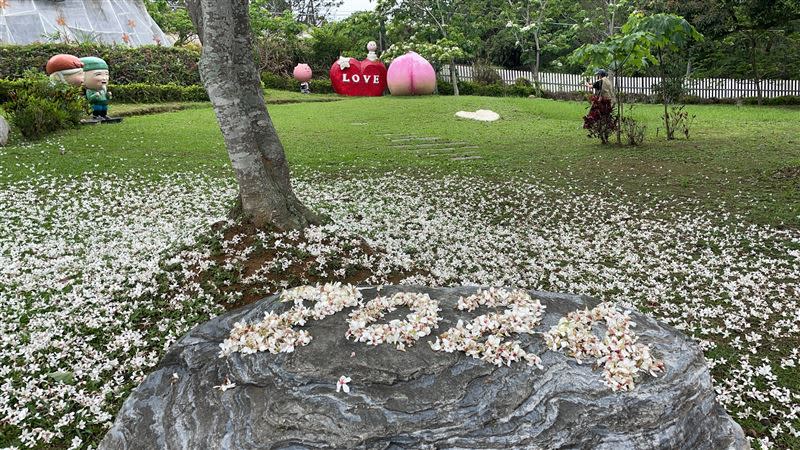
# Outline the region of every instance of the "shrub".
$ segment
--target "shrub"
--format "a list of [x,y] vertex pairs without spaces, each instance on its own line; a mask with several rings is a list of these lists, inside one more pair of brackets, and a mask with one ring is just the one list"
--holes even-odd
[[621,122],[621,131],[628,145],[633,146],[640,146],[644,141],[646,127],[644,124],[640,124],[637,120],[631,117],[625,117]]
[[514,85],[517,86],[532,86],[532,85],[531,81],[524,77],[519,77],[515,80]]
[[599,138],[603,144],[607,144],[612,133],[616,128],[617,120],[612,103],[609,99],[596,96],[592,96],[591,101],[591,105],[589,113],[584,118],[584,123],[583,128],[588,130],[588,136]]
[[[696,115],[690,115],[685,109],[685,105],[678,106],[674,106],[670,107],[669,118],[670,129],[667,138],[671,140],[674,139],[674,132],[679,131],[684,135],[686,139],[689,139],[691,126],[696,118]],[[664,119],[663,114],[661,119]]]
[[113,101],[125,103],[146,103],[208,101],[209,99],[206,91],[203,86],[182,86],[174,84],[152,85],[141,83],[121,85],[114,85],[109,87],[109,91],[113,93]]
[[[288,90],[293,88],[290,85],[292,78],[283,75],[279,75],[269,72],[262,72],[261,76],[261,80],[265,88],[268,88],[282,90]],[[299,83],[298,88],[299,90]]]
[[[262,72],[261,79],[264,87],[272,89],[296,91],[300,91],[300,83],[292,77],[278,75],[267,72]],[[333,93],[334,91],[331,83],[329,79],[320,78],[310,79],[309,86],[312,93]]]
[[25,71],[32,69],[39,70],[43,73],[47,60],[52,56],[59,53],[66,53],[78,56],[100,56],[110,65],[111,81],[117,84],[144,83],[156,85],[172,83],[185,86],[201,84],[198,67],[200,52],[197,48],[181,47],[143,46],[134,48],[121,45],[107,45],[95,43],[81,44],[48,43],[19,46],[14,45],[0,46],[0,59],[3,63],[0,67],[0,78],[17,79],[24,77]]
[[508,92],[505,85],[498,83],[492,84],[485,84],[487,85],[478,84],[475,88],[475,95],[495,97],[506,96]]
[[[141,83],[122,85],[116,84],[108,87],[113,96],[112,102],[129,103],[147,103],[193,101],[208,101],[208,96],[203,86],[196,85],[192,86],[182,86],[174,84],[152,85]],[[11,93],[15,90],[23,88],[29,83],[25,80],[0,80],[0,104],[11,100]]]
[[478,63],[476,62],[473,66],[473,81],[476,83],[486,85],[502,83],[502,79],[497,71],[492,67],[486,64]]
[[30,73],[17,87],[9,92],[9,100],[4,104],[4,108],[10,116],[11,122],[26,139],[37,139],[55,131],[79,126],[81,118],[88,114],[88,105],[80,89],[66,84],[51,84],[50,80],[42,74]]
[[[453,95],[454,92],[453,88],[452,83],[444,81],[440,79],[437,79],[437,93],[440,95]],[[462,83],[459,83],[459,90],[461,87]]]

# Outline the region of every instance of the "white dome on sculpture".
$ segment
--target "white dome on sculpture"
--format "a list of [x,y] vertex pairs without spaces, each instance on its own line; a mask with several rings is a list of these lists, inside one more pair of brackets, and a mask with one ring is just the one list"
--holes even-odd
[[138,46],[151,44],[169,46],[172,42],[152,19],[146,9],[142,0],[6,0],[0,2],[0,44],[15,44],[22,45],[37,42],[94,42],[124,44]]

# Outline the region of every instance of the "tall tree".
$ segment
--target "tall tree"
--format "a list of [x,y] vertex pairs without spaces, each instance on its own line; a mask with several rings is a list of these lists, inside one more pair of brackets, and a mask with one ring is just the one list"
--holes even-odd
[[[407,45],[432,44],[441,49],[450,49],[455,46],[462,49],[468,39],[467,35],[473,29],[470,24],[468,12],[471,5],[468,0],[379,0],[378,9],[382,15],[391,16],[394,22],[410,24],[411,38],[401,44]],[[453,51],[449,60],[450,77],[455,95],[459,95],[457,74],[455,66],[458,51]],[[426,35],[427,42],[419,40],[421,35]]]
[[[507,26],[515,36],[517,45],[521,48],[524,57],[528,57],[534,81],[539,87],[539,72],[541,63],[542,43],[542,34],[547,21],[551,19],[547,13],[551,12],[549,0],[507,0],[507,5],[504,12],[508,18]],[[533,58],[529,57],[530,53],[533,53]]]
[[164,32],[175,37],[175,41],[172,45],[179,46],[187,44],[196,38],[196,34],[195,29],[188,15],[184,0],[148,0],[145,4],[147,9],[151,16]]
[[303,205],[296,197],[291,187],[289,170],[282,144],[276,133],[265,104],[258,71],[255,64],[248,10],[248,0],[187,0],[187,6],[203,46],[199,65],[201,77],[213,105],[239,185],[239,198],[243,216],[258,227],[274,227],[278,229],[298,229],[320,221],[319,217]]
[[585,44],[574,51],[571,58],[583,64],[588,64],[588,69],[603,68],[609,68],[613,70],[617,112],[617,144],[621,143],[621,125],[624,118],[623,96],[620,91],[619,79],[625,71],[632,71],[642,69],[648,65],[657,63],[655,57],[650,53],[649,44],[650,37],[649,33],[638,30],[634,30],[630,27],[623,27],[619,33],[614,34],[597,44]]
[[667,74],[667,59],[670,54],[675,54],[685,49],[692,40],[700,41],[704,38],[697,30],[682,17],[672,14],[666,14],[662,13],[650,15],[645,15],[641,13],[634,13],[623,28],[623,32],[641,31],[647,34],[650,53],[655,57],[659,71],[660,84],[659,88],[664,110],[664,123],[668,141],[674,139],[674,131],[671,126],[670,116],[667,105],[672,104],[671,91],[668,87],[669,83],[669,78]]

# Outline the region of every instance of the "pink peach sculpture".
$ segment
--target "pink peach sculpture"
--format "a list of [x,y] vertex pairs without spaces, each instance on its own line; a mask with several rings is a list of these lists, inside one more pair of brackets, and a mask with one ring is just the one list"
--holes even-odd
[[293,71],[293,75],[295,79],[302,83],[308,82],[312,77],[312,70],[308,64],[303,64],[301,63],[296,66]]
[[436,86],[436,74],[432,65],[424,58],[414,52],[410,52],[395,59],[389,67],[387,75],[387,81],[388,87],[392,95],[402,96],[411,95],[426,95],[434,93]]

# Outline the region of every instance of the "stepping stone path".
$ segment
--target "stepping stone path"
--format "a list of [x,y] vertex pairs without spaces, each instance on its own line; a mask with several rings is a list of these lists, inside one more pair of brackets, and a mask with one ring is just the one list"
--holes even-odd
[[405,151],[416,151],[417,157],[449,157],[450,160],[456,161],[460,161],[482,159],[482,157],[471,151],[480,147],[465,141],[453,141],[437,137],[425,136],[403,135],[389,133],[381,135],[389,142],[389,148]]

